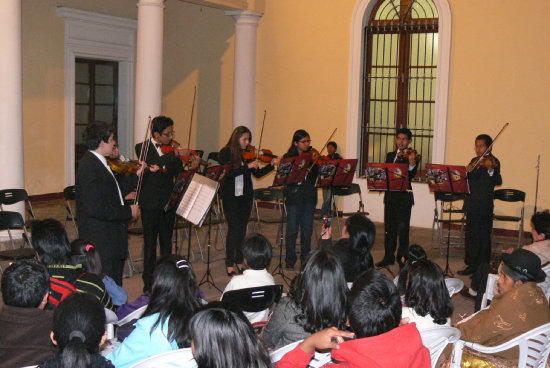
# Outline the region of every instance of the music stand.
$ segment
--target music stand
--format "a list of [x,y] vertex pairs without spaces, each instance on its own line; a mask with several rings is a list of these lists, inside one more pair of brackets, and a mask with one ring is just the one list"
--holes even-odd
[[[212,166],[207,167],[204,175],[208,178],[218,182],[219,185],[218,192],[216,195],[216,206],[213,207],[214,213],[218,222],[217,224],[218,228],[216,236],[216,243],[217,245],[218,233],[221,233],[222,242],[225,242],[223,235],[220,231],[220,227],[223,231],[223,226],[220,226],[220,223],[224,216],[223,212],[223,207],[220,207],[220,199],[219,194],[223,189],[225,184],[225,180],[232,168],[232,163],[222,165]],[[216,246],[216,249],[220,250],[222,249],[218,249]]]
[[287,185],[298,184],[305,180],[311,168],[312,160],[311,156],[300,155],[298,156],[281,159],[273,183],[271,187],[281,187],[283,195],[282,198],[283,209],[281,212],[281,218],[280,222],[281,226],[279,264],[274,269],[272,273],[273,276],[280,275],[285,283],[290,286],[290,277],[285,275],[282,260],[284,232],[284,224],[285,216],[284,203],[285,199],[284,194],[284,189]]
[[[197,169],[184,171],[179,174],[176,180],[169,200],[165,206],[164,211],[168,212],[175,209],[179,204],[188,186],[194,175],[197,171]],[[175,247],[175,253],[178,254],[178,246],[177,223],[177,219],[174,223],[174,229],[176,230]],[[189,230],[188,237],[189,241],[188,260],[190,260],[191,234],[192,225],[189,221]]]
[[[453,195],[456,194],[469,194],[469,189],[466,170],[465,166],[432,164],[427,164],[426,167],[430,191],[435,192],[440,192]],[[454,275],[449,265],[450,247],[451,222],[452,218],[452,211],[449,210],[447,241],[447,248],[446,263],[444,275],[454,277]],[[452,199],[449,203],[452,209]]]

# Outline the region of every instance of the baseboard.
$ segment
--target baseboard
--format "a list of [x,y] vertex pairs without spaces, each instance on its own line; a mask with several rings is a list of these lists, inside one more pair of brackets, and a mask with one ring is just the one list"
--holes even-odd
[[64,199],[64,195],[62,191],[57,193],[49,193],[37,195],[30,195],[29,198],[31,202],[32,203],[36,203],[53,200]]

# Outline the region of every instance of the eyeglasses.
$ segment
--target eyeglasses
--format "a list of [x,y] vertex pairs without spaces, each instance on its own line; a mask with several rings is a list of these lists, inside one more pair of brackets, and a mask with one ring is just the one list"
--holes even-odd
[[175,136],[176,132],[174,131],[172,131],[168,133],[163,133],[160,135],[164,135],[168,137],[173,136]]
[[301,140],[297,143],[301,143],[303,144],[307,143],[311,143],[312,140],[310,139],[306,139],[308,140]]

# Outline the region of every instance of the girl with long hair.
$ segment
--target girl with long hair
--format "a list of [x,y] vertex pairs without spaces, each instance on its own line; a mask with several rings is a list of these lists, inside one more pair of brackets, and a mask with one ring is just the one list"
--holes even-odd
[[404,295],[407,287],[407,283],[411,266],[418,261],[427,259],[427,255],[424,249],[420,245],[414,244],[409,247],[407,256],[406,256],[404,264],[400,271],[398,278],[397,285],[399,295],[402,296]]
[[271,368],[272,364],[267,350],[259,338],[254,332],[252,327],[247,319],[241,312],[219,302],[215,302],[206,306],[195,314],[188,325],[193,345],[193,354],[199,368]]
[[[232,276],[236,274],[234,267],[236,265],[240,272],[243,262],[242,243],[245,237],[247,225],[250,217],[253,201],[253,187],[251,175],[260,178],[273,170],[274,166],[270,164],[260,169],[257,160],[247,163],[243,162],[242,153],[250,143],[252,139],[252,135],[249,129],[244,126],[238,126],[233,132],[226,145],[220,150],[218,160],[220,164],[232,163],[232,169],[226,178],[221,194],[225,216],[228,223],[228,228],[226,240],[226,258],[225,262],[228,276]],[[278,163],[278,159],[274,159],[274,164]]]
[[450,318],[453,311],[453,305],[445,283],[444,274],[441,268],[437,264],[425,259],[413,263],[410,268],[405,296],[405,305],[402,312],[402,318],[408,317],[410,322],[415,322],[419,330],[423,330],[440,326],[450,326]]
[[345,329],[346,315],[345,310],[348,290],[343,269],[340,263],[329,249],[313,251],[308,258],[302,271],[293,281],[288,297],[283,298],[275,308],[271,318],[262,334],[262,338],[269,348],[274,350],[286,345],[304,338],[313,333],[329,327],[335,326],[339,329]]
[[143,315],[138,321],[134,330],[123,342],[119,348],[106,356],[118,368],[128,367],[146,358],[166,351],[190,347],[190,342],[187,332],[188,323],[191,317],[200,304],[197,287],[197,280],[190,263],[178,256],[170,255],[160,259],[154,271],[152,290],[150,301]]
[[[284,191],[287,214],[286,245],[286,268],[293,270],[297,260],[296,249],[296,241],[299,230],[302,238],[300,240],[301,247],[300,258],[303,265],[311,247],[311,240],[313,228],[314,213],[317,202],[317,190],[315,183],[318,173],[318,166],[314,164],[304,181],[298,184],[291,184],[286,186]],[[292,139],[290,147],[284,157],[287,158],[299,156],[305,153],[312,152],[312,157],[314,161],[318,158],[318,153],[312,151],[310,135],[304,130],[300,129],[295,132]]]
[[51,337],[52,341],[58,348],[58,352],[38,366],[41,368],[115,368],[111,363],[99,354],[99,347],[105,342],[107,335],[105,328],[106,317],[102,304],[93,296],[81,293],[69,295],[54,311],[53,328]]

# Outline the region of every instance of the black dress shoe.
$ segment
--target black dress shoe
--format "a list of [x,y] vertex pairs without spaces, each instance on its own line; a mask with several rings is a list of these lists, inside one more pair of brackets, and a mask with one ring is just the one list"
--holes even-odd
[[388,265],[393,265],[395,263],[394,261],[384,260],[384,259],[374,265],[378,268],[384,268],[390,266]]
[[459,293],[464,297],[473,300],[475,300],[475,296],[469,293],[469,288],[466,286],[464,286]]
[[464,269],[457,272],[458,274],[464,276],[471,275],[475,273],[475,269],[469,266]]

